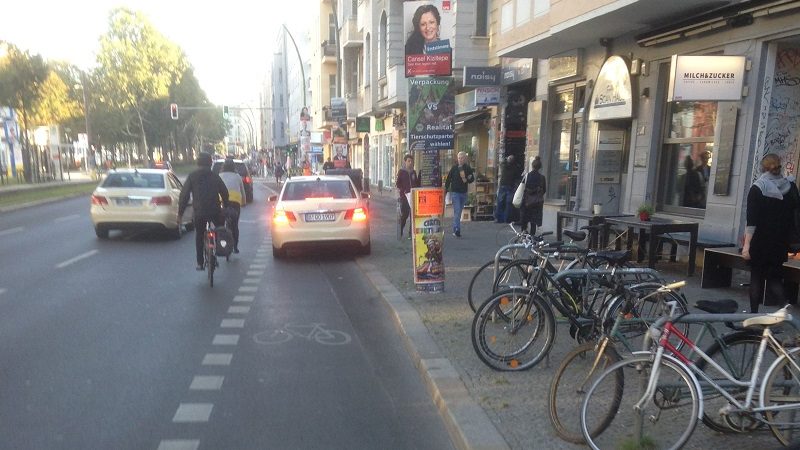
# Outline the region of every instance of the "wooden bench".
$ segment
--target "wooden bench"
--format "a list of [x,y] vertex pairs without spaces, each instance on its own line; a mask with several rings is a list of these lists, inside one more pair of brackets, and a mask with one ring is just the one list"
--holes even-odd
[[[704,261],[701,279],[701,288],[708,288],[727,287],[731,285],[732,277],[732,269],[749,271],[750,267],[740,254],[738,247],[727,247],[725,248],[705,248],[704,253]],[[800,261],[790,260],[783,264],[783,274],[784,284],[788,298],[797,298],[800,281]]]
[[[689,233],[679,232],[681,233],[674,233],[662,234],[656,237],[659,239],[658,248],[658,254],[662,253],[664,244],[667,244],[671,246],[670,253],[670,261],[676,261],[678,244],[688,247],[690,243],[690,238]],[[720,241],[698,237],[697,246],[700,249],[709,249],[730,247],[734,247],[735,243]]]

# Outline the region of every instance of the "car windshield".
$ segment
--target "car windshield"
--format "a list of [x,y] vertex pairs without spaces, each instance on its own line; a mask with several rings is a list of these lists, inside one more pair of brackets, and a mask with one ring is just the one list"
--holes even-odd
[[[235,162],[235,169],[238,174],[243,177],[249,175],[247,167],[245,163],[241,162]],[[223,162],[219,161],[215,161],[212,167],[213,172],[218,174],[222,171]]]
[[119,187],[124,188],[161,189],[165,188],[165,182],[162,174],[154,173],[140,173],[113,173],[109,174],[103,183],[101,187],[110,188],[115,188]]
[[317,180],[311,181],[292,182],[286,185],[283,195],[282,200],[287,201],[294,201],[315,198],[348,199],[356,198],[355,193],[349,181],[345,180]]

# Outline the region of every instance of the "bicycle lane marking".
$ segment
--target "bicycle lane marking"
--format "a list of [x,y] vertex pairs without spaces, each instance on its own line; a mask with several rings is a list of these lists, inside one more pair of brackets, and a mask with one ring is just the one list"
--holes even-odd
[[60,263],[55,266],[56,268],[60,269],[86,258],[90,257],[98,253],[100,251],[95,249],[77,256],[73,258],[67,260]]

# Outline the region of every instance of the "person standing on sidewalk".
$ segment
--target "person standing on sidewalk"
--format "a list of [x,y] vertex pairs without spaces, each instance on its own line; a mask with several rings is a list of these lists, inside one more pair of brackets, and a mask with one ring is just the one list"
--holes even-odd
[[543,209],[544,195],[546,192],[546,179],[539,171],[542,167],[541,159],[537,155],[532,161],[531,166],[531,170],[524,178],[525,187],[520,214],[521,229],[524,231],[528,230],[528,223],[530,227],[529,233],[534,236],[538,226],[542,226],[543,216]]
[[782,280],[782,268],[787,259],[789,248],[790,230],[794,228],[794,215],[799,199],[797,186],[781,174],[781,158],[775,154],[766,154],[761,161],[761,175],[750,188],[747,199],[746,224],[742,254],[743,259],[750,261],[750,271],[751,275],[749,291],[751,312],[756,314],[765,292],[765,284],[769,299],[772,304],[796,303],[796,299],[787,299]]
[[229,158],[224,161],[220,177],[228,188],[229,198],[228,205],[225,210],[226,215],[228,216],[234,241],[234,253],[239,253],[239,221],[241,209],[246,203],[246,198],[244,186],[241,176],[236,172],[236,168],[233,159]]
[[519,176],[513,155],[508,155],[501,164],[500,168],[499,185],[496,199],[495,218],[495,223],[509,223],[511,220],[512,204],[512,199],[516,188],[519,182]]
[[[408,202],[408,198],[406,194],[410,193],[411,189],[415,187],[420,187],[420,180],[414,168],[414,160],[412,154],[406,154],[403,159],[404,166],[398,171],[396,179],[396,186],[398,190],[399,200],[401,209],[400,226],[400,236],[402,237],[406,222],[410,215],[410,206]],[[411,228],[413,225],[413,221],[409,228],[408,238],[411,239]]]
[[453,235],[457,237],[461,237],[461,217],[462,211],[467,200],[467,192],[468,184],[474,182],[474,172],[467,162],[466,153],[462,151],[457,154],[457,162],[450,170],[446,178],[445,185],[445,191],[450,193],[452,203],[454,208],[453,227]]

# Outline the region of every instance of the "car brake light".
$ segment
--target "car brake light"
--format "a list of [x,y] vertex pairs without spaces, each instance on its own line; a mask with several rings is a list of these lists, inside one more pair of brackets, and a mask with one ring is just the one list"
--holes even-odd
[[245,184],[251,184],[252,181],[250,176],[245,176],[243,181],[244,181]]
[[91,203],[94,205],[108,205],[108,201],[106,197],[97,195],[92,195],[91,199]]
[[359,222],[367,220],[367,213],[365,208],[356,208],[347,211],[344,218],[346,220],[351,220],[357,222]]
[[152,197],[151,201],[150,203],[154,205],[171,205],[172,201],[171,197],[169,196],[159,196],[157,197]]
[[276,210],[273,214],[273,221],[275,224],[282,225],[288,224],[290,222],[295,222],[296,218],[292,212],[288,211],[280,210]]

